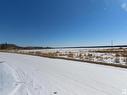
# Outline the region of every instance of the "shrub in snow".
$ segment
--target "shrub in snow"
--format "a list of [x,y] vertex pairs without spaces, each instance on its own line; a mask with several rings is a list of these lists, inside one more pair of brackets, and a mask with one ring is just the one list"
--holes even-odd
[[59,53],[59,56],[65,56],[67,55],[63,53]]
[[35,54],[38,56],[42,55],[41,54],[41,52],[37,51]]
[[120,61],[118,57],[115,58],[115,63],[120,63]]
[[116,53],[114,62],[116,63],[120,63],[120,56],[121,55],[117,54]]
[[123,63],[124,61],[127,66],[127,57],[124,57]]
[[79,57],[82,61],[84,59],[84,55],[81,53],[80,52]]
[[98,56],[96,57],[98,62],[103,62],[104,61],[103,58],[104,57]]
[[70,52],[69,53],[67,56],[69,58],[74,58],[74,53]]
[[51,57],[56,57],[57,55],[57,53],[48,53],[48,56]]
[[59,53],[61,52],[57,51],[55,52],[56,56],[59,56],[61,54]]
[[94,61],[93,55],[89,53],[87,53],[89,54],[85,56],[85,60],[92,61]]

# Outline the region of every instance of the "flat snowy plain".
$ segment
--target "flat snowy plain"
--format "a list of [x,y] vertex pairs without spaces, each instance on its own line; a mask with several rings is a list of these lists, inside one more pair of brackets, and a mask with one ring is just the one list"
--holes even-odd
[[127,69],[112,67],[93,64],[80,62],[63,60],[57,59],[52,59],[33,56],[28,55],[14,54],[4,53],[0,53],[0,95],[127,95],[126,93],[127,85]]

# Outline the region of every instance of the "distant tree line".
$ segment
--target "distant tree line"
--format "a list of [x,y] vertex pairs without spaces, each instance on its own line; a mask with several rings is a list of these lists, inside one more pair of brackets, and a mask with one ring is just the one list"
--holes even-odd
[[7,42],[5,43],[0,44],[0,50],[4,50],[17,49],[28,49],[26,50],[33,49],[53,49],[50,47],[36,47],[32,46],[26,47],[18,46],[15,44],[8,44]]
[[17,49],[21,47],[19,47],[14,44],[2,43],[1,45],[0,43],[0,48],[1,50],[10,49]]

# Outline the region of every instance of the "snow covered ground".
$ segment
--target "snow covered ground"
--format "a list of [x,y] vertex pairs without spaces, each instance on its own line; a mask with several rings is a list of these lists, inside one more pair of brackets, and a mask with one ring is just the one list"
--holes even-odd
[[[19,50],[15,51],[15,50],[11,52],[23,53],[32,54],[38,55],[37,54],[38,52],[42,54],[52,54],[50,53],[54,54],[55,57],[68,58],[70,54],[71,56],[71,58],[74,59],[89,61],[98,62],[103,62],[109,64],[116,64],[123,65],[127,65],[127,57],[123,56],[122,57],[122,53],[114,53],[110,52],[109,54],[108,50],[112,49],[110,48],[105,48],[106,49],[108,49],[106,54],[106,52],[104,53],[96,52],[94,52],[98,50],[103,51],[104,49],[104,48],[63,48],[65,49],[41,49],[25,50]],[[114,48],[115,51],[122,51],[118,48]],[[123,48],[122,50],[124,50]],[[90,55],[92,56],[89,56]]]
[[33,56],[28,55],[14,54],[4,53],[0,53],[0,95],[127,95],[126,90],[127,92],[127,69],[112,67],[93,64],[71,61],[56,59],[52,59]]
[[12,76],[10,68],[5,64],[1,64],[4,62],[1,62],[0,65],[0,95],[8,95],[10,91],[12,91],[14,88],[15,87],[13,83],[15,83],[15,81],[13,75]]

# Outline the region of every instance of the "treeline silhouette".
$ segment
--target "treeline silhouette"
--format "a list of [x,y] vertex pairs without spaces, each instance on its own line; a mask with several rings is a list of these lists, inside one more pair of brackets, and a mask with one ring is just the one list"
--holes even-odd
[[11,50],[16,49],[53,49],[50,47],[37,47],[31,46],[25,47],[19,46],[15,44],[2,43],[1,45],[0,43],[0,50],[9,50],[13,49]]
[[8,49],[18,49],[19,47],[14,44],[2,43],[1,45],[0,43],[0,48],[1,50]]
[[19,46],[15,44],[11,44],[6,42],[7,43],[1,43],[0,46],[0,50],[4,50],[17,49],[27,49],[25,50],[34,49],[60,49],[73,48],[110,48],[114,47],[121,48],[127,48],[127,45],[122,45],[108,46],[86,46],[82,47],[84,46],[80,47],[46,47],[32,46],[26,46],[28,47]]

